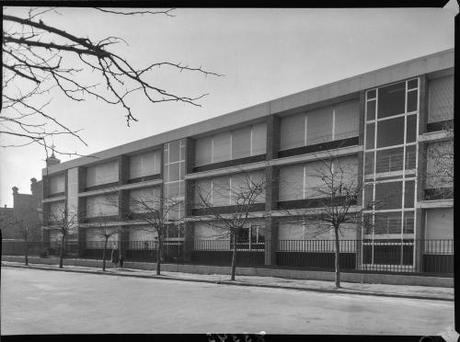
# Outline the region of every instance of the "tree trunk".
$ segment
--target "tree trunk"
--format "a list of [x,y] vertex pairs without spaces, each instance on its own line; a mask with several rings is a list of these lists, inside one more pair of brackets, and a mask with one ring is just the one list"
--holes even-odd
[[106,237],[104,243],[103,254],[102,259],[103,257],[103,265],[102,270],[105,271],[106,269],[106,254],[108,239],[108,237]]
[[237,234],[235,233],[232,238],[233,238],[233,249],[232,253],[231,272],[231,280],[234,281],[235,279],[236,267],[236,263],[237,245]]
[[63,268],[64,249],[65,237],[65,235],[63,235],[61,239],[60,253],[59,268]]
[[338,229],[334,227],[335,237],[335,284],[336,288],[340,288],[340,249]]
[[156,275],[160,275],[161,271],[161,264],[162,246],[162,239],[161,234],[158,234],[158,241],[157,252],[156,259],[157,257],[156,268]]
[[26,267],[28,264],[28,242],[27,237],[24,242],[24,246],[25,262]]

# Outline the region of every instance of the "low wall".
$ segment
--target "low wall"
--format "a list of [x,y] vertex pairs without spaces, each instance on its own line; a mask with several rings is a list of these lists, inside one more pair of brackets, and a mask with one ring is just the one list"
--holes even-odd
[[[345,282],[386,284],[399,285],[409,285],[439,287],[453,287],[453,277],[441,277],[418,275],[407,275],[367,273],[359,273],[341,272],[341,280]],[[334,281],[334,272],[303,270],[298,270],[275,268],[237,267],[236,271],[237,275],[257,276],[266,276],[296,279],[317,280],[323,280]],[[203,274],[230,274],[230,266],[224,266],[200,265],[184,264],[162,264],[162,270],[166,271]],[[64,259],[64,265],[68,265],[94,267],[102,267],[102,261],[89,259]],[[136,262],[125,262],[124,266],[128,268],[150,270],[155,270],[156,263]],[[34,264],[58,264],[58,258],[53,257],[43,258],[33,256],[29,258],[29,263]],[[2,261],[24,262],[24,257],[16,256],[2,256]],[[109,260],[107,267],[112,266]]]

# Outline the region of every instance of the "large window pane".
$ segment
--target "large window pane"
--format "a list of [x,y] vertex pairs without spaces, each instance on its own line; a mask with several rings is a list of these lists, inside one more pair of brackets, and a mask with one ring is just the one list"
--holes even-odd
[[411,180],[413,181],[406,181],[405,184],[405,189],[404,193],[405,199],[405,208],[412,208],[414,207],[415,187],[415,181]]
[[195,145],[195,166],[199,166],[211,163],[212,162],[211,157],[212,159],[212,137],[206,137],[196,140]]
[[409,143],[411,142],[415,142],[416,139],[417,117],[416,115],[409,115],[411,116],[407,116],[406,139],[406,142]]
[[401,211],[396,213],[379,213],[375,215],[375,224],[374,231],[376,235],[383,234],[401,234]]
[[348,101],[350,102],[341,103],[335,107],[335,129],[334,136],[335,140],[338,140],[353,137],[358,135],[359,125],[359,102],[355,101]]
[[412,112],[417,110],[418,106],[418,91],[414,90],[416,91],[411,91],[407,93],[407,112]]
[[378,89],[378,117],[382,118],[394,115],[401,114],[405,113],[405,96],[406,92],[405,87],[405,82],[401,82],[396,84],[384,87]]
[[52,194],[63,192],[65,191],[65,177],[64,175],[60,175],[58,176],[54,176],[50,177],[49,182],[49,193]]
[[231,136],[229,132],[224,132],[226,133],[221,133],[214,136],[213,139],[213,162],[219,162],[229,160],[231,159],[231,148],[230,144]]
[[404,219],[403,232],[405,234],[413,234],[414,232],[414,212],[411,212],[405,211],[403,215],[404,215]]
[[303,112],[302,114],[291,116],[281,118],[280,129],[280,149],[283,150],[299,147],[305,146],[305,115]]
[[251,138],[251,127],[245,127],[247,128],[240,129],[232,132],[232,159],[244,158],[250,156]]
[[154,151],[152,152],[144,153],[139,155],[131,156],[129,159],[129,178],[133,178],[144,177],[149,175],[158,174],[160,171],[160,161],[161,157],[160,155],[160,151]]
[[252,155],[257,155],[266,153],[267,130],[267,126],[266,123],[261,123],[253,126],[252,131]]
[[395,145],[399,145],[404,143],[404,117],[398,117],[398,118],[386,120],[378,122],[377,137],[377,147],[383,147]]
[[411,146],[406,146],[406,164],[405,166],[406,170],[410,170],[415,169],[416,165],[416,146],[414,145],[409,145]]
[[206,207],[206,204],[211,204],[212,202],[211,184],[211,180],[209,179],[202,179],[196,181],[194,187],[194,192],[195,196],[194,205],[195,208],[201,208]]
[[374,148],[375,138],[375,124],[373,123],[366,125],[366,149],[370,149]]
[[365,174],[373,174],[374,170],[374,152],[367,152],[365,155]]
[[176,164],[171,164],[168,166],[167,167],[169,170],[168,175],[166,181],[168,182],[180,180],[180,176],[179,172],[180,168],[180,163],[174,163]]
[[87,168],[86,175],[86,185],[87,187],[110,183],[118,181],[119,169],[118,165],[118,161],[109,162],[90,167]]
[[389,182],[379,183],[375,184],[375,193],[376,209],[398,209],[402,207],[402,181],[396,182]]
[[327,107],[329,108],[325,108],[313,111],[307,113],[307,145],[312,145],[324,142],[330,141],[332,138],[332,107]]
[[373,120],[375,119],[376,101],[374,100],[367,102],[367,120]]
[[373,203],[373,184],[366,184],[364,190],[364,201],[363,199],[365,209],[372,209]]
[[403,169],[403,147],[399,148],[377,151],[377,159],[376,172],[378,173],[383,172],[387,172],[398,171]]

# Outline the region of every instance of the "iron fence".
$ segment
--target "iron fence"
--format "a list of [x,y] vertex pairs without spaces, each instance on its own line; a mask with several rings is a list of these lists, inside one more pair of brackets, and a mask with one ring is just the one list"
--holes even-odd
[[[361,240],[340,240],[340,266],[343,271],[381,273],[410,273],[453,276],[454,243],[453,239],[363,239]],[[316,240],[280,240],[272,247],[276,250],[271,254],[272,243],[270,240],[253,242],[241,241],[237,243],[237,266],[265,266],[285,268],[333,270],[335,263],[335,240]],[[164,262],[175,263],[185,263],[230,266],[232,257],[232,244],[229,239],[210,240],[196,239],[187,244],[179,239],[165,241],[161,257]],[[110,259],[113,247],[123,251],[126,261],[156,262],[158,245],[158,240],[140,241],[108,241],[105,258]],[[104,241],[88,241],[79,251],[77,241],[66,241],[65,251],[66,256],[76,256],[78,251],[81,257],[102,259]],[[40,241],[27,241],[28,255],[59,255],[60,243],[44,244]],[[2,240],[2,255],[25,255],[25,240]],[[265,265],[267,254],[271,256],[272,265]]]

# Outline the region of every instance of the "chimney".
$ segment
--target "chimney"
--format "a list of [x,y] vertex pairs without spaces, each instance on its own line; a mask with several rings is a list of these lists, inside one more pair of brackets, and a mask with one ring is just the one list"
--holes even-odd
[[14,186],[13,188],[12,186],[13,194],[13,195],[17,195],[18,193],[18,189],[19,191],[18,187]]

